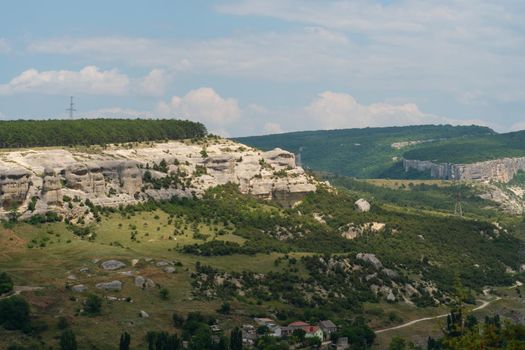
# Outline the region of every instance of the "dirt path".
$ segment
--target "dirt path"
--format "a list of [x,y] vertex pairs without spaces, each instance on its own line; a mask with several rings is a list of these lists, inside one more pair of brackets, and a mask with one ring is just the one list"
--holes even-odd
[[19,295],[24,292],[28,292],[41,290],[44,288],[42,287],[22,286],[14,286],[13,290],[11,293],[2,295],[0,296],[0,300],[9,298],[14,296]]
[[[434,320],[447,317],[450,314],[446,313],[448,314],[437,315],[439,316],[428,317],[417,319],[397,326],[379,330],[374,331],[378,334],[386,332],[403,328],[411,326],[418,323],[430,320]],[[477,311],[485,308],[492,303],[502,299],[500,297],[496,297],[496,298],[488,301],[484,300],[478,300],[482,302],[482,304],[481,305],[476,307],[477,308],[472,309],[472,311]]]

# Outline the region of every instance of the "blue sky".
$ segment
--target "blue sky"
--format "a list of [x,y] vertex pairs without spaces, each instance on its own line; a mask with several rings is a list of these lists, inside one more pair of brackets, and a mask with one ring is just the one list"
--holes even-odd
[[398,0],[383,1],[341,0],[249,0],[95,1],[20,1],[3,3],[0,15],[0,117],[4,119],[66,117],[68,96],[75,95],[79,117],[163,117],[191,119],[204,122],[211,131],[228,136],[238,136],[297,130],[436,123],[489,125],[499,131],[525,129],[525,22],[525,3],[517,0],[489,1],[446,0],[442,1]]

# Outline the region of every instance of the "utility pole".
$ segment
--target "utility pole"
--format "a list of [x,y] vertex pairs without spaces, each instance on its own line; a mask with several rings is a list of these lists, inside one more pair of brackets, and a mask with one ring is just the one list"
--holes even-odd
[[74,107],[74,103],[73,101],[74,97],[72,95],[70,98],[70,107],[67,109],[65,110],[69,112],[69,118],[72,119],[73,119],[73,112],[77,111],[76,110]]
[[457,177],[457,176],[452,175],[452,176],[456,190],[456,200],[454,214],[460,217],[463,217],[462,201],[461,192],[461,182]]

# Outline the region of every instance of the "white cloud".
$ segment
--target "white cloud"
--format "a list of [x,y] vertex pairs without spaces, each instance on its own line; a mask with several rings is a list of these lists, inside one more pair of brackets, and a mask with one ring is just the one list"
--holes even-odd
[[162,71],[156,69],[150,72],[145,78],[133,79],[115,69],[104,71],[95,66],[87,66],[78,71],[63,70],[57,71],[39,71],[35,69],[30,69],[23,72],[5,84],[0,84],[0,95],[8,95],[24,93],[57,94],[70,94],[75,93],[95,95],[104,95],[119,96],[133,94],[159,95],[163,93],[166,83]]
[[237,34],[231,37],[216,38],[205,40],[185,40],[124,37],[59,38],[32,42],[27,49],[32,53],[43,53],[81,56],[105,62],[115,62],[145,67],[162,67],[174,72],[192,72],[200,74],[214,74],[231,76],[254,77],[267,80],[303,80],[321,76],[329,71],[336,75],[336,63],[339,68],[345,62],[349,63],[343,53],[343,49],[348,49],[350,44],[345,35],[319,27],[307,27],[284,33],[277,32],[257,33],[250,32]]
[[284,131],[279,123],[269,122],[264,124],[264,131],[269,134],[271,134],[282,133]]
[[210,130],[219,129],[237,120],[241,115],[241,110],[236,99],[230,98],[223,98],[211,88],[203,87],[189,92],[183,97],[173,96],[169,102],[160,102],[157,109],[161,116],[178,118],[183,119],[188,119],[201,122],[210,127]]
[[312,101],[310,105],[305,108],[306,113],[314,124],[323,129],[352,128],[394,126],[409,125],[432,124],[480,124],[484,125],[485,123],[479,120],[457,120],[426,113],[422,112],[416,104],[410,103],[401,104],[379,103],[374,103],[367,105],[360,104],[351,94],[327,91],[319,94],[317,98]]
[[171,79],[171,78],[165,71],[158,69],[153,69],[147,76],[139,80],[139,92],[140,92],[146,95],[159,96],[163,95],[167,86]]

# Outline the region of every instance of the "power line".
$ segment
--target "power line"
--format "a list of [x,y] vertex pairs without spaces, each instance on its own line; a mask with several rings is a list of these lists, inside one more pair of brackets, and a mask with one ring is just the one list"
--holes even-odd
[[454,214],[460,217],[463,217],[462,199],[461,190],[461,180],[456,177],[457,176],[452,175],[452,177],[456,191],[456,200],[455,205]]
[[73,102],[74,97],[72,95],[70,98],[70,107],[67,109],[65,110],[69,112],[69,118],[72,119],[73,119],[73,114],[76,110],[77,111],[74,107],[74,100]]

